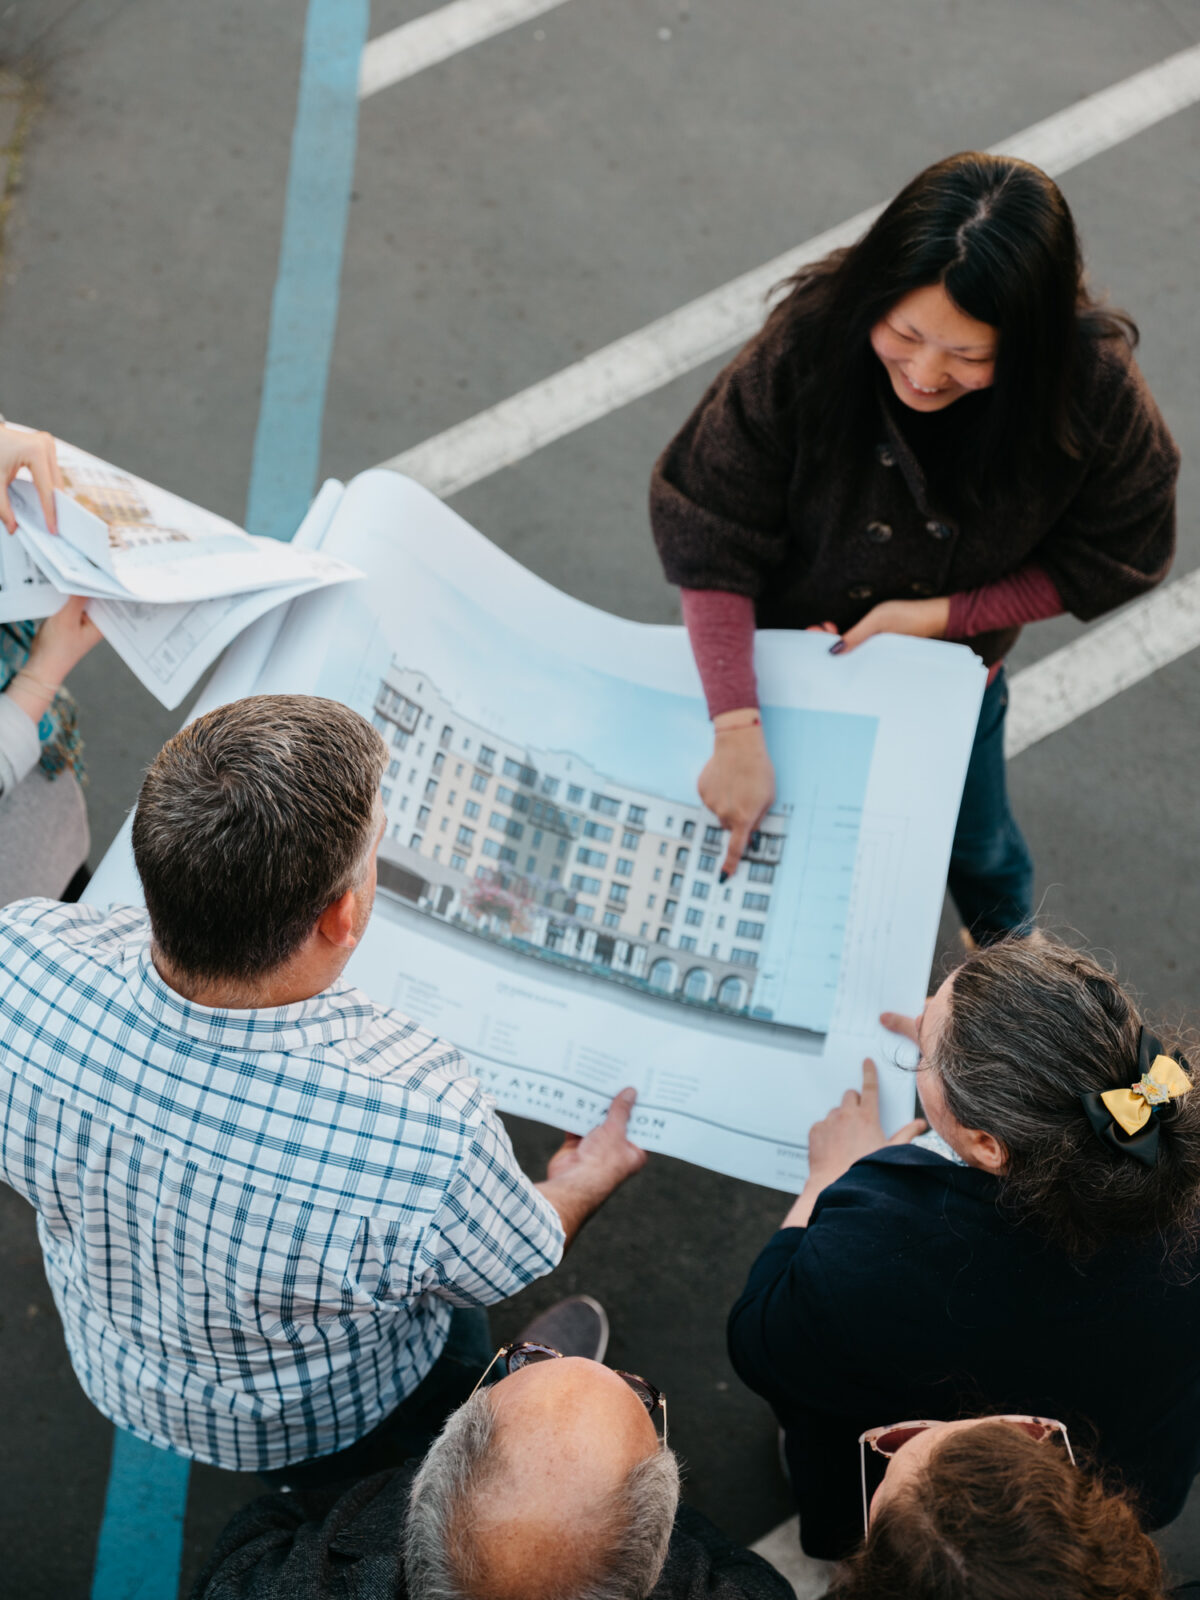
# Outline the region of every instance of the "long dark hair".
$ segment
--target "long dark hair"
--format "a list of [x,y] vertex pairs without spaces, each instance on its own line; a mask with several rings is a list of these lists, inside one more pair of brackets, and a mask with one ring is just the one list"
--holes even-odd
[[908,292],[940,283],[963,313],[999,330],[996,366],[977,458],[967,464],[963,488],[974,502],[1006,485],[1018,492],[1039,477],[1055,456],[1077,456],[1081,442],[1081,424],[1071,400],[1080,339],[1117,338],[1136,344],[1137,328],[1126,314],[1100,306],[1085,286],[1079,243],[1071,211],[1056,184],[1038,168],[1014,158],[967,151],[942,160],[910,180],[858,243],[800,271],[773,317],[794,322],[803,366],[798,404],[800,426],[815,464],[847,466],[879,431],[874,397],[880,368],[870,344],[870,331]]
[[948,1435],[931,1454],[918,1479],[895,1493],[874,1514],[864,1546],[841,1571],[829,1600],[1016,1600],[1114,1600],[1165,1600],[1161,1557],[1127,1497],[1108,1493],[1098,1479],[1077,1468],[1051,1444],[1037,1442],[1011,1424],[998,1420]]

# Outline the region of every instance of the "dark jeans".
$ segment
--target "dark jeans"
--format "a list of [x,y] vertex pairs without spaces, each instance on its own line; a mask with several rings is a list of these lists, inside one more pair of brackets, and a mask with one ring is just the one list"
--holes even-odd
[[494,1354],[486,1311],[470,1308],[454,1308],[447,1345],[421,1384],[371,1431],[340,1451],[259,1473],[270,1486],[304,1490],[322,1488],[334,1482],[364,1477],[424,1454],[451,1412],[467,1399]]
[[1010,934],[1029,932],[1033,918],[1033,863],[1026,842],[1010,811],[1006,786],[1003,734],[1009,694],[1003,667],[985,691],[970,759],[951,854],[947,886],[966,928],[981,946]]

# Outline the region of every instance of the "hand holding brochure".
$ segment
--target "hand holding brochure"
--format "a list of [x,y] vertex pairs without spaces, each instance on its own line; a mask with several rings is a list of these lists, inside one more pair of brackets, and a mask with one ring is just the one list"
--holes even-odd
[[332,555],[250,535],[228,521],[61,441],[56,450],[66,489],[55,491],[60,534],[49,533],[32,483],[19,479],[10,487],[24,562],[7,550],[0,578],[0,607],[7,620],[50,614],[69,593],[94,597],[89,615],[141,681],[166,706],[175,707],[231,637],[269,609],[307,592],[362,576],[358,569]]

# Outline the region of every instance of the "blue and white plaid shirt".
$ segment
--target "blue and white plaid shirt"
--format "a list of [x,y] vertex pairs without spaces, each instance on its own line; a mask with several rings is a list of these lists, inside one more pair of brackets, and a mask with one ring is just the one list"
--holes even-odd
[[444,1347],[453,1306],[499,1302],[557,1265],[564,1244],[559,1218],[518,1168],[507,1135],[460,1053],[343,982],[310,1000],[271,1010],[221,1011],[189,1003],[164,983],[152,964],[145,911],[24,901],[0,912],[0,1175],[35,1206],[46,1267],[77,1376],[94,1404],[116,1423],[150,1442],[231,1470],[262,1470],[341,1449],[369,1430],[420,1383]]

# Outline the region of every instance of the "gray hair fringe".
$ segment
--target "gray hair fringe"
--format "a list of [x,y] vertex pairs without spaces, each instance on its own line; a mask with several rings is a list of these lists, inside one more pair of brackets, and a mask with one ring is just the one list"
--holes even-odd
[[[490,1458],[495,1440],[495,1418],[487,1392],[479,1392],[453,1413],[424,1459],[411,1487],[405,1546],[405,1568],[409,1600],[470,1600],[480,1570],[472,1549],[472,1500],[486,1490],[495,1466]],[[673,1452],[664,1449],[638,1463],[609,1500],[609,1536],[601,1542],[607,1553],[596,1574],[583,1585],[546,1589],[541,1600],[645,1600],[656,1584],[665,1563],[680,1492],[679,1465]]]

